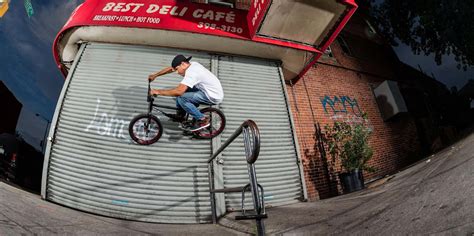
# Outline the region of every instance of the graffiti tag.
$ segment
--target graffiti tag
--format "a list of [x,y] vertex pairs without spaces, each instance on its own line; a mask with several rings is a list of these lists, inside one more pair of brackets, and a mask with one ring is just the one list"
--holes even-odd
[[100,100],[101,99],[97,98],[97,103],[94,115],[94,117],[89,124],[85,130],[87,132],[95,132],[100,135],[127,139],[123,133],[124,128],[129,124],[125,120],[119,119],[115,117],[111,116],[106,113],[102,113],[99,115]]
[[320,99],[320,100],[325,112],[329,114],[327,106],[329,105],[330,108],[333,114],[341,113],[345,113],[346,115],[349,111],[350,112],[358,116],[361,116],[362,114],[357,101],[355,98],[351,98],[348,96],[333,96],[333,98],[329,97],[331,96],[326,95],[326,96]]

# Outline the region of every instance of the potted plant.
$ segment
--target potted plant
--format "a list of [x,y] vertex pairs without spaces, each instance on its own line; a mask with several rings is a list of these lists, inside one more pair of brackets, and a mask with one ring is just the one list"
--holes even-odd
[[334,163],[336,159],[339,159],[342,167],[342,171],[339,176],[344,193],[347,193],[363,189],[364,187],[364,181],[362,172],[365,170],[370,172],[375,171],[373,167],[368,166],[367,162],[371,159],[373,152],[372,148],[368,145],[368,139],[372,131],[363,123],[350,124],[346,122],[336,121],[333,126],[326,125],[325,130],[325,139],[329,153]]

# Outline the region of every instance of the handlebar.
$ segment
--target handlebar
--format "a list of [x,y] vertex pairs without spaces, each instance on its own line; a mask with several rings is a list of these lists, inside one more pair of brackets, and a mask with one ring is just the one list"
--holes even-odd
[[147,98],[147,102],[150,102],[154,100],[153,96],[151,94],[150,96],[151,86],[151,82],[152,81],[148,80],[148,87]]

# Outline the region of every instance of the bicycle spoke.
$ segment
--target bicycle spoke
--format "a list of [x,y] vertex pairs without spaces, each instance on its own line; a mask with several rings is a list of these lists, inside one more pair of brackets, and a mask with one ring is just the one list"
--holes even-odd
[[157,135],[159,131],[159,127],[158,126],[155,122],[151,121],[150,124],[147,124],[147,118],[142,118],[144,119],[141,119],[136,122],[133,130],[136,137],[142,140],[147,141],[151,140],[152,139]]
[[220,115],[217,110],[213,109],[205,109],[203,112],[206,117],[210,119],[210,126],[196,133],[199,136],[203,138],[212,138],[219,134],[223,129],[225,124],[223,123],[225,122],[223,116]]

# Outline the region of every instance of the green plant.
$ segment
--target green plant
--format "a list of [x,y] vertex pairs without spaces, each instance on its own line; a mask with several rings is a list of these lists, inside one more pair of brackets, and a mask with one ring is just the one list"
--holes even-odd
[[363,123],[352,124],[342,121],[336,121],[332,126],[326,125],[324,139],[328,147],[328,151],[334,163],[337,157],[341,162],[343,169],[347,172],[351,172],[356,169],[372,172],[376,170],[367,164],[373,155],[373,151],[367,142],[372,131]]

